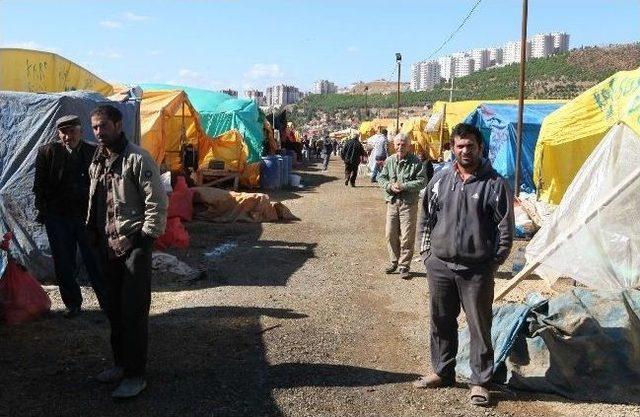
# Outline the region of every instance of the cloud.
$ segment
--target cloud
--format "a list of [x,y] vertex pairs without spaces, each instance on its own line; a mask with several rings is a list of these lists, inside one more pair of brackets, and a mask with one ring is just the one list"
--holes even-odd
[[100,24],[100,26],[110,29],[115,29],[122,28],[122,23],[120,22],[109,20],[105,20],[107,21],[102,21],[98,24]]
[[159,56],[164,54],[164,51],[160,50],[149,50],[145,53],[149,56]]
[[12,48],[29,49],[45,51],[54,52],[58,52],[60,48],[56,48],[43,45],[31,40],[30,41],[16,42],[8,43],[0,45],[3,47]]
[[350,46],[346,48],[346,52],[353,53],[359,52],[359,48],[355,46]]
[[274,79],[281,78],[285,75],[277,64],[263,64],[259,63],[253,65],[249,71],[244,74],[244,77],[250,80],[254,80],[268,78]]
[[145,21],[150,19],[150,17],[149,16],[139,15],[136,14],[128,11],[123,14],[123,16],[126,20],[131,21]]
[[223,83],[217,80],[212,79],[208,76],[197,71],[185,68],[179,70],[177,78],[166,81],[166,84],[191,86],[214,90],[218,90],[225,87]]

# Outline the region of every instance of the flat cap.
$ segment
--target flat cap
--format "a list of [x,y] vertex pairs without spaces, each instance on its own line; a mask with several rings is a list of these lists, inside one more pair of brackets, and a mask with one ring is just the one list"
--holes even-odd
[[81,122],[79,116],[75,115],[66,115],[68,116],[63,116],[57,119],[56,124],[56,128],[58,129],[62,129],[68,127],[76,126],[80,126]]

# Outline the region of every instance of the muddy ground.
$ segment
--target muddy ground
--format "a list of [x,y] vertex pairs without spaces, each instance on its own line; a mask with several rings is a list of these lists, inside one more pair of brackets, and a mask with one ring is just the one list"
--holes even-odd
[[[411,381],[428,370],[427,293],[424,272],[419,262],[414,263],[415,276],[410,282],[380,272],[387,259],[383,236],[385,207],[379,190],[360,177],[355,189],[345,187],[341,180],[341,163],[333,160],[327,173],[310,164],[302,173],[305,189],[272,193],[272,198],[283,201],[301,220],[293,223],[233,224],[190,223],[191,248],[171,251],[188,264],[207,269],[204,279],[186,284],[173,274],[156,274],[153,285],[147,389],[136,399],[115,403],[109,395],[114,386],[97,383],[92,377],[110,363],[108,325],[89,288],[84,288],[86,312],[74,319],[65,319],[57,290],[47,287],[53,302],[52,314],[33,323],[12,327],[0,327],[0,416],[449,416],[639,416],[638,406],[578,403],[554,396],[520,392],[496,392],[494,407],[486,409],[469,406],[466,386],[426,391],[412,389]],[[221,259],[208,259],[202,254],[226,242],[238,245]],[[509,296],[514,300],[539,284],[527,282]],[[509,276],[510,265],[506,263],[500,276]]]

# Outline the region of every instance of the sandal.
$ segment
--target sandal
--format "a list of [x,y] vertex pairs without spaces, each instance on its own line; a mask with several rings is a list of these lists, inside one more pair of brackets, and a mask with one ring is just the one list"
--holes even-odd
[[490,396],[489,392],[485,387],[477,385],[473,385],[475,386],[471,386],[469,396],[471,404],[477,406],[488,406],[489,404]]

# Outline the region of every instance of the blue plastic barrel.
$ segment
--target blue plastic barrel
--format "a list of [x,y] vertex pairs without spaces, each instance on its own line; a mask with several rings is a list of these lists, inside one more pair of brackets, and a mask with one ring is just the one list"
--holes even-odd
[[282,156],[281,155],[277,155],[275,156],[278,169],[278,184],[277,188],[281,188],[283,186],[284,166],[284,161]]
[[292,164],[292,160],[291,156],[287,155],[286,155],[282,157],[283,159],[283,168],[282,185],[284,186],[288,186],[289,184],[289,175],[291,171]]
[[262,170],[261,174],[260,179],[261,188],[266,189],[275,189],[279,188],[280,178],[280,170],[275,156],[268,156],[262,158]]

